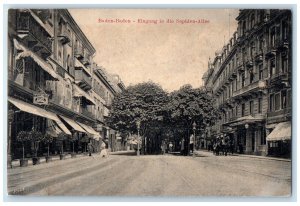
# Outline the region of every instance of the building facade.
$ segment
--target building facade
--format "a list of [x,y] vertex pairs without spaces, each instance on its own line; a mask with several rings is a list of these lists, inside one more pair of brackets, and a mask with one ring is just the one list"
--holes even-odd
[[236,151],[249,154],[262,155],[289,155],[290,151],[291,129],[291,75],[292,67],[291,36],[292,32],[291,27],[291,10],[264,10],[242,9],[236,19],[238,22],[238,27],[228,44],[223,47],[221,51],[217,51],[213,61],[209,61],[207,72],[203,75],[203,79],[205,87],[215,98],[215,106],[221,111],[221,117],[217,123],[210,127],[207,132],[208,136],[213,137],[228,135],[235,145]]
[[[98,75],[100,69],[93,60],[96,50],[81,30],[70,14],[67,9],[9,9],[8,36],[8,115],[9,119],[8,138],[8,153],[9,159],[18,159],[22,157],[22,145],[24,144],[26,158],[32,156],[33,143],[29,141],[23,142],[18,141],[18,134],[22,131],[29,131],[34,130],[39,131],[43,135],[47,134],[55,138],[50,145],[50,154],[56,154],[67,152],[87,152],[87,143],[92,142],[94,151],[98,151],[100,143],[104,136],[102,129],[105,125],[104,116],[105,111],[104,107],[112,101],[114,93],[108,93],[115,82],[110,83],[105,76]],[[39,144],[39,156],[45,155],[46,144],[42,140]]]

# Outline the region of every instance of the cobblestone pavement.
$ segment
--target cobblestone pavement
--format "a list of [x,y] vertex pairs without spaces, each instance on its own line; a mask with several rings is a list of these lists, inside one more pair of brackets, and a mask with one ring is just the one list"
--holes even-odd
[[291,193],[291,161],[279,161],[274,159],[262,158],[255,158],[244,156],[214,156],[209,153],[201,153],[197,158],[171,155],[151,155],[139,157],[120,153],[116,155],[111,155],[107,158],[101,158],[98,154],[91,157],[86,156],[33,166],[25,168],[16,168],[8,170],[8,192],[12,194],[45,195],[80,195],[103,196],[289,196]]

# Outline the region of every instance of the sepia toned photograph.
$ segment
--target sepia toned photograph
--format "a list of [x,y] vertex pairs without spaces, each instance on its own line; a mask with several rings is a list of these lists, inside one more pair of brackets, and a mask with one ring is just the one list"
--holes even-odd
[[293,12],[291,8],[236,9],[228,8],[217,9],[209,8],[89,8],[36,8],[10,8],[7,13],[7,59],[7,138],[7,166],[7,192],[9,196],[36,196],[41,197],[74,196],[119,197],[278,197],[288,198],[292,196],[292,116],[292,66]]

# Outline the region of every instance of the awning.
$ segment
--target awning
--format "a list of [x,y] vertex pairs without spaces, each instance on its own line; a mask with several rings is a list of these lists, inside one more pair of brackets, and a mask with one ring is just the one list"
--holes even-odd
[[75,84],[73,86],[74,89],[73,92],[74,97],[83,97],[85,98],[93,104],[95,105],[95,103],[93,99],[91,99],[93,98],[88,95],[90,94],[88,94],[84,91],[78,86]]
[[265,117],[261,115],[256,115],[254,118],[252,115],[248,115],[248,116],[241,117],[236,119],[236,120],[223,124],[223,125],[228,126],[237,126],[247,124],[251,124],[259,122],[262,122],[265,118]]
[[71,127],[77,131],[85,133],[87,132],[78,124],[73,120],[69,118],[65,117],[61,115],[58,115],[67,122]]
[[91,77],[91,74],[89,70],[76,58],[75,57],[75,62],[74,67],[81,68],[83,68],[85,72],[89,74]]
[[58,125],[63,131],[65,133],[69,135],[71,135],[71,133],[66,127],[60,120],[57,116],[57,115],[51,112],[45,110],[41,108],[30,104],[20,100],[10,97],[8,97],[8,101],[14,105],[21,110],[25,112],[33,114],[39,116],[47,118],[55,121]]
[[17,55],[16,59],[27,57],[31,57],[39,66],[53,77],[53,78],[58,79],[58,75],[57,74],[50,65],[43,60],[38,56],[28,49],[22,45],[15,39],[14,40],[14,45],[16,49],[22,51],[22,52]]
[[38,16],[37,16],[31,11],[30,10],[31,15],[39,24],[41,26],[46,30],[44,31],[47,31],[50,36],[53,36],[53,30],[50,28],[46,26],[46,24],[41,21]]
[[53,137],[58,137],[58,136],[62,131],[56,124],[54,121],[47,119],[47,124],[46,133]]
[[78,122],[77,122],[80,126],[84,128],[87,132],[93,136],[93,138],[97,139],[98,141],[101,137],[100,134],[92,128],[92,127],[82,123]]
[[267,137],[267,141],[274,141],[287,140],[291,140],[291,122],[289,121],[287,122],[283,122],[278,124],[275,128]]

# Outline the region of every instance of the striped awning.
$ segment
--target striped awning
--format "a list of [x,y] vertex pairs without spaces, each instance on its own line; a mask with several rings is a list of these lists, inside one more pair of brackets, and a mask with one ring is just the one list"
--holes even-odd
[[73,89],[74,87],[73,94],[76,97],[83,97],[87,100],[94,105],[96,104],[92,97],[78,86],[75,84],[73,84]]
[[91,135],[92,135],[93,138],[97,140],[99,140],[101,137],[99,133],[92,128],[92,127],[82,123],[78,122],[78,124],[82,127]]
[[276,141],[287,140],[291,140],[291,122],[289,121],[285,122],[282,122],[276,125],[275,129],[266,137],[267,141]]
[[16,57],[16,59],[25,58],[23,57],[28,57],[32,58],[34,62],[35,62],[45,71],[55,79],[57,80],[58,79],[58,75],[57,74],[52,67],[51,65],[46,62],[34,53],[21,44],[15,39],[14,40],[14,46],[16,49],[21,51]]
[[66,121],[74,130],[85,133],[87,132],[75,121],[71,119],[61,115],[59,115],[62,119]]
[[51,112],[47,111],[46,110],[36,106],[23,101],[12,97],[8,97],[8,101],[18,108],[22,111],[33,114],[39,116],[44,117],[48,119],[54,120],[63,132],[69,135],[71,135],[71,133],[63,123],[57,116],[57,115]]

